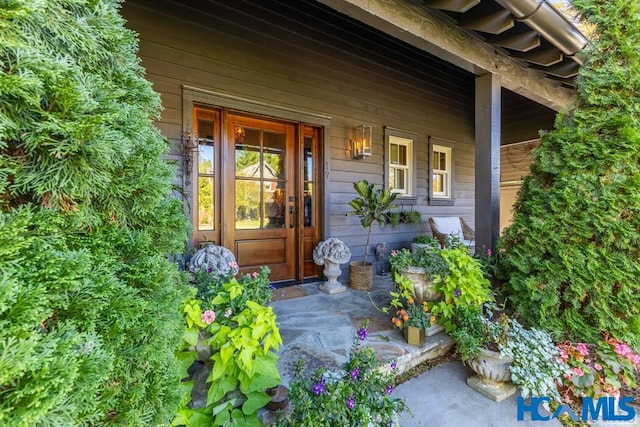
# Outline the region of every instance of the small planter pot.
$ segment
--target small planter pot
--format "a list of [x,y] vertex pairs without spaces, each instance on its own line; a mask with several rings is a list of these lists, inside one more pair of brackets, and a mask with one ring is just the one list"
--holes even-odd
[[440,298],[442,295],[436,291],[432,281],[427,279],[427,274],[425,268],[421,267],[408,267],[405,269],[400,271],[400,274],[404,277],[408,278],[413,284],[413,286],[416,304],[422,304],[423,301],[431,301]]
[[409,326],[402,329],[403,335],[408,344],[412,345],[416,345],[416,346],[424,344],[426,340],[425,330],[417,327]]

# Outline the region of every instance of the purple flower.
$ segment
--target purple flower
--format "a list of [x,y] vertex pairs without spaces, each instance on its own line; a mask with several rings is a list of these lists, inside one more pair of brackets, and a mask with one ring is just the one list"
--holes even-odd
[[213,272],[213,268],[212,267],[208,267],[207,269],[207,273],[211,273]]
[[455,289],[454,294],[455,297],[460,297],[461,295],[461,290],[459,289]]
[[358,377],[359,377],[360,369],[361,368],[357,367],[351,371],[350,374],[353,381],[357,381]]
[[354,410],[353,409],[355,405],[355,401],[354,396],[352,393],[351,395],[347,400],[347,406],[350,410]]
[[359,329],[357,333],[358,338],[362,341],[363,341],[367,338],[368,334],[368,328],[366,327],[362,327],[364,328]]
[[386,388],[386,392],[388,395],[392,394],[394,389],[394,385],[388,385]]
[[314,394],[314,395],[318,396],[324,393],[325,391],[325,387],[326,381],[323,377],[318,383],[314,383],[312,390]]
[[398,362],[395,361],[391,362],[390,366],[392,370],[395,370],[397,367],[397,363]]

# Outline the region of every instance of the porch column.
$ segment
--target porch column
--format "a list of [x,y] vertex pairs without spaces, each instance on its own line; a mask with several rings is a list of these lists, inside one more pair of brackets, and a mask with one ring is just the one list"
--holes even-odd
[[491,73],[476,77],[475,103],[475,222],[476,250],[481,250],[483,245],[493,250],[499,235],[500,207],[500,152],[501,130],[501,84],[499,76]]

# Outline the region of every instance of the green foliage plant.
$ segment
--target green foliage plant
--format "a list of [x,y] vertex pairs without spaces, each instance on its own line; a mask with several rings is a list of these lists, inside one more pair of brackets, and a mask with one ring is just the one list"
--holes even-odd
[[558,402],[562,401],[557,387],[569,371],[569,367],[560,356],[560,352],[549,333],[536,328],[525,328],[515,319],[509,318],[507,328],[506,339],[499,342],[498,346],[501,355],[512,357],[514,361],[510,368],[513,382],[520,387],[522,397],[526,398],[532,396],[545,396],[553,398]]
[[237,288],[233,293],[238,296],[229,301],[230,305],[224,309],[228,309],[234,312],[239,312],[244,308],[248,300],[256,302],[262,305],[269,303],[272,297],[272,287],[270,286],[269,276],[270,270],[267,266],[262,266],[259,272],[248,273],[237,277],[234,273],[237,269],[237,263],[233,262],[227,274],[217,274],[210,269],[201,269],[195,273],[193,283],[197,290],[195,298],[199,299],[204,310],[216,307],[216,299],[221,292],[226,292],[230,282]]
[[640,349],[640,191],[640,110],[636,101],[640,84],[640,58],[637,53],[640,42],[640,2],[619,0],[574,0],[572,5],[596,30],[582,56],[584,61],[576,80],[577,102],[557,116],[554,129],[541,135],[539,147],[534,151],[530,175],[526,177],[514,208],[514,219],[501,240],[500,274],[507,278],[505,293],[523,320],[532,325],[550,331],[556,340],[597,343],[606,332],[626,342],[635,349]]
[[470,255],[467,249],[463,244],[456,246],[447,246],[439,251],[447,266],[447,274],[435,277],[434,281],[435,289],[442,294],[442,298],[429,303],[430,311],[445,328],[448,333],[455,329],[454,317],[457,310],[468,308],[480,314],[483,304],[493,304],[495,300],[489,281],[481,263]]
[[404,211],[401,213],[402,221],[403,223],[408,224],[419,224],[421,221],[421,213],[418,211],[409,210],[411,211]]
[[213,353],[209,362],[213,366],[207,380],[209,386],[206,407],[191,409],[188,405],[193,385],[192,381],[186,382],[184,404],[177,412],[171,425],[176,426],[243,425],[261,425],[257,412],[271,400],[265,390],[276,386],[281,382],[277,366],[278,357],[275,352],[282,343],[273,309],[247,298],[256,296],[260,298],[264,292],[255,292],[252,288],[263,286],[265,281],[259,276],[266,272],[263,268],[256,277],[249,276],[255,281],[246,280],[242,283],[235,278],[229,280],[220,287],[217,294],[210,302],[208,309],[204,309],[200,300],[193,299],[187,302],[184,308],[187,330],[184,336],[183,349],[178,354],[186,378],[187,370],[196,359],[196,344],[210,346]]
[[397,206],[393,203],[399,194],[387,188],[375,188],[375,185],[365,180],[361,180],[353,184],[355,191],[359,195],[348,203],[353,210],[348,212],[347,215],[355,215],[359,216],[362,227],[367,230],[367,237],[364,249],[364,253],[363,262],[366,264],[373,224],[377,222],[380,226],[384,226],[387,217],[385,212]]
[[412,241],[413,243],[424,244],[431,246],[435,248],[440,248],[440,244],[438,240],[432,236],[427,234],[421,234],[413,237]]
[[558,389],[558,385],[569,370],[567,364],[561,359],[559,350],[553,342],[549,334],[541,330],[533,328],[529,329],[523,327],[517,320],[502,314],[493,320],[471,308],[467,307],[456,310],[454,321],[457,327],[450,333],[456,344],[456,350],[463,362],[478,357],[483,349],[498,351],[502,357],[510,357],[514,359],[510,367],[512,380],[521,390],[521,395],[525,398],[532,396],[545,396],[550,397],[560,402],[560,395]]
[[167,425],[179,403],[181,371],[174,354],[180,345],[185,323],[179,310],[189,295],[186,279],[170,257],[184,251],[188,227],[181,203],[171,196],[175,168],[163,159],[169,145],[154,124],[161,109],[160,98],[146,79],[137,54],[137,39],[119,14],[120,1],[17,0],[0,2],[0,50],[0,252],[0,425],[15,426],[60,425]]
[[401,220],[401,213],[399,212],[387,212],[386,217],[387,215],[387,222],[392,226],[390,227],[395,228],[400,224]]
[[394,273],[394,280],[404,270],[410,267],[420,267],[424,269],[428,280],[433,280],[437,277],[445,275],[448,271],[448,265],[442,254],[441,249],[430,247],[419,247],[413,252],[405,248],[398,250],[392,251],[389,260],[392,272]]
[[291,426],[320,427],[349,426],[397,426],[397,415],[407,410],[404,400],[392,396],[394,388],[396,363],[392,361],[389,367],[379,361],[373,348],[361,344],[368,336],[368,329],[366,324],[358,330],[349,354],[349,358],[340,371],[331,371],[321,368],[309,376],[303,373],[303,360],[298,366],[296,375],[290,385],[288,396],[293,409],[289,417],[284,417],[275,425],[279,427]]

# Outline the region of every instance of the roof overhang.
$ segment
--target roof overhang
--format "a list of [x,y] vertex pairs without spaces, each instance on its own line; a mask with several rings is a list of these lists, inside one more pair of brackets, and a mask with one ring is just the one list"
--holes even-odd
[[544,0],[316,0],[325,5],[447,61],[478,76],[488,73],[499,75],[503,87],[557,111],[572,103],[574,99],[573,80],[581,62],[576,54],[586,43],[584,36],[563,16]]

